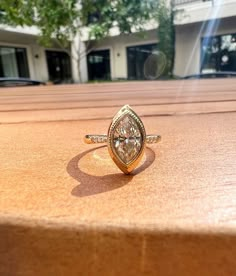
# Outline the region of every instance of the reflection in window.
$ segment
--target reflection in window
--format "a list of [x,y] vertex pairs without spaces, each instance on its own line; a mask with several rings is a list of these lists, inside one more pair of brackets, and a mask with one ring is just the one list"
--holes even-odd
[[209,37],[203,38],[202,43],[202,48],[201,69],[202,73],[207,73],[223,71],[232,71],[232,72],[236,71],[236,33],[231,35],[225,35],[213,37]]
[[128,78],[131,79],[145,79],[144,72],[144,64],[148,57],[152,54],[157,50],[157,44],[151,44],[147,45],[144,45],[128,47],[127,50],[128,73]]
[[102,63],[103,61],[103,57],[98,55],[93,55],[89,56],[89,63],[91,64]]

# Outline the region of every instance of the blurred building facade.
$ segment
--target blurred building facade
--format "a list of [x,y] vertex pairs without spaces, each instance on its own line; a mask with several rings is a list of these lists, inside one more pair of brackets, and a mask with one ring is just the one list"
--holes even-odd
[[[75,60],[71,59],[67,52],[64,51],[56,45],[50,48],[45,48],[39,45],[37,30],[32,29],[10,28],[0,28],[0,77],[26,77],[43,81],[51,81],[55,83],[62,83],[93,80],[128,79],[132,80],[149,78],[145,73],[145,65],[149,57],[158,53],[157,25],[151,24],[147,26],[145,37],[136,34],[126,35],[120,35],[114,31],[109,37],[93,45],[92,50],[82,56],[80,66],[81,79],[78,78],[78,69]],[[236,72],[236,0],[211,0],[207,1],[197,0],[174,0],[175,14],[175,28],[176,32],[175,55],[174,74],[182,77],[187,75],[223,71],[231,71]],[[81,38],[75,38],[74,44],[82,43],[85,50],[86,38],[81,41]]]
[[218,0],[204,1],[182,0],[176,0],[176,15],[175,19],[176,39],[176,46],[175,67],[174,71],[176,75],[183,76],[193,74],[223,71],[236,71],[236,0]]
[[35,79],[46,82],[51,81],[55,83],[62,83],[71,82],[72,78],[72,73],[71,60],[68,54],[56,45],[54,45],[50,48],[45,48],[39,45],[38,38],[38,33],[36,29],[32,28],[14,28],[3,26],[0,29],[0,77],[19,77]]

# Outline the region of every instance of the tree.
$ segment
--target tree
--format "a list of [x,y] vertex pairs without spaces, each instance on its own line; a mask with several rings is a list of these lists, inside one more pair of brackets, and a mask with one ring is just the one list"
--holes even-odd
[[[88,40],[94,40],[101,39],[107,36],[112,28],[117,28],[120,33],[130,33],[136,31],[140,31],[144,30],[144,26],[150,19],[155,18],[158,4],[158,0],[49,0],[1,0],[0,5],[1,14],[0,19],[1,23],[13,26],[35,26],[39,31],[40,36],[39,40],[42,45],[49,46],[52,42],[56,43],[66,50],[69,55],[77,61],[78,69],[80,66],[81,52],[79,48],[81,44],[79,42],[79,47],[75,49],[70,49],[75,37],[81,37],[84,27],[88,27]],[[77,74],[81,75],[79,69]]]
[[175,52],[175,37],[174,16],[173,1],[171,1],[168,5],[165,0],[160,0],[158,9],[157,10],[157,20],[159,24],[157,31],[157,33],[159,40],[158,48],[166,57],[166,66],[164,71],[162,75],[166,77],[172,77],[173,75],[173,71]]

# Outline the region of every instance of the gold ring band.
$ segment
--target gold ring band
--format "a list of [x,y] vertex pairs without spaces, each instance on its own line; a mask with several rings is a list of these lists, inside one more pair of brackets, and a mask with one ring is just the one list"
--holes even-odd
[[141,119],[133,110],[129,105],[126,105],[120,109],[120,110],[114,117],[108,130],[108,135],[98,135],[94,134],[90,135],[86,135],[84,138],[84,142],[88,144],[107,143],[109,153],[111,157],[117,166],[126,174],[131,173],[137,166],[141,160],[145,150],[146,144],[158,143],[161,139],[161,135],[146,135],[145,128]]

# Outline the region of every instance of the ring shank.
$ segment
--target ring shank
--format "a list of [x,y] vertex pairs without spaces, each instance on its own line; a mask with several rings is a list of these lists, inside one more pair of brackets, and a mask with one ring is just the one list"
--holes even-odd
[[[86,135],[84,138],[84,142],[87,144],[93,144],[102,143],[106,143],[107,141],[107,135]],[[146,138],[146,142],[147,144],[151,144],[160,142],[161,138],[161,136],[159,135],[147,135]]]

